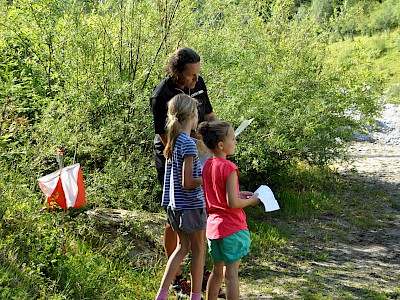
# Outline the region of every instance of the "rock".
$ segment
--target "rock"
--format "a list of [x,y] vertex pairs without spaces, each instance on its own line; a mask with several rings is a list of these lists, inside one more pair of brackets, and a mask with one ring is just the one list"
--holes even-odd
[[[98,234],[98,243],[102,249],[110,250],[110,253],[126,252],[128,259],[138,263],[148,265],[158,257],[160,253],[163,253],[163,236],[166,220],[165,214],[161,213],[152,213],[144,211],[132,211],[119,209],[99,208],[88,210],[86,213],[96,229]],[[123,249],[115,249],[120,246]]]

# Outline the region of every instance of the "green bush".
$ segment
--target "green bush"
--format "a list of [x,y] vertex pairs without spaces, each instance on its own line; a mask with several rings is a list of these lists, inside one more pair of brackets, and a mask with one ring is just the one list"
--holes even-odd
[[[211,21],[206,36],[214,36],[212,42],[204,36],[199,47],[205,50],[205,58],[207,62],[204,72],[206,78],[211,78],[209,85],[218,116],[230,121],[237,127],[242,120],[254,117],[256,119],[240,138],[235,160],[241,171],[244,185],[255,186],[261,182],[282,181],[281,170],[290,165],[293,160],[300,158],[312,164],[323,165],[338,154],[347,141],[351,140],[353,131],[379,108],[378,98],[380,89],[379,79],[367,70],[350,72],[345,64],[337,66],[331,65],[325,58],[329,55],[326,51],[327,34],[311,18],[289,22],[290,6],[276,5],[273,9],[271,18],[267,24],[256,17],[252,11],[243,6],[231,7],[222,15],[229,16],[241,13],[243,18],[225,18],[224,28],[212,28]],[[348,112],[360,114],[361,119],[357,121]],[[361,64],[367,57],[359,56],[357,64]],[[241,27],[240,32],[228,30]],[[214,72],[221,66],[220,71]]]
[[[70,252],[66,255],[62,254],[60,234],[60,214],[41,211],[44,198],[36,179],[56,170],[55,148],[64,148],[64,165],[80,162],[82,168],[89,207],[159,210],[161,189],[156,180],[152,154],[153,125],[148,99],[153,88],[164,76],[164,66],[170,54],[178,46],[191,46],[200,53],[203,61],[202,70],[216,114],[236,127],[245,119],[256,118],[240,137],[236,155],[232,158],[239,166],[242,185],[250,190],[261,184],[288,185],[288,169],[300,161],[312,165],[323,166],[337,156],[355,131],[376,114],[379,106],[380,83],[369,70],[349,68],[365,64],[364,55],[338,65],[329,64],[327,48],[328,32],[303,10],[301,18],[294,18],[293,1],[268,2],[268,14],[261,14],[252,0],[231,2],[217,1],[136,2],[94,1],[17,0],[0,3],[0,133],[0,197],[0,257],[2,297],[10,298],[13,291],[18,291],[17,298],[55,299],[76,298],[112,299],[117,295],[131,299],[151,299],[157,287],[155,278],[162,276],[159,269],[136,268],[117,255],[99,250],[98,245],[74,232],[90,232],[90,227],[83,215],[69,216],[64,231]],[[300,195],[296,192],[280,193],[282,206],[293,207],[293,215],[302,215],[313,209],[320,209],[325,200],[315,191]],[[295,210],[304,204],[305,210]],[[141,287],[132,290],[136,283]]]
[[383,31],[392,29],[397,27],[400,23],[400,3],[395,0],[386,0],[380,5],[379,9],[373,11],[370,16],[370,21],[374,29],[378,31]]
[[[204,61],[203,74],[208,83],[212,102],[219,117],[231,121],[236,126],[245,118],[255,117],[255,121],[242,139],[235,159],[248,181],[255,184],[254,177],[266,182],[294,159],[304,159],[313,164],[323,164],[335,157],[355,129],[378,108],[376,102],[379,87],[374,77],[366,71],[349,75],[345,66],[334,67],[325,61],[327,36],[322,28],[309,17],[289,21],[293,13],[291,1],[278,1],[270,5],[270,16],[267,22],[248,1],[229,5],[205,3],[198,7],[178,5],[179,15],[172,4],[164,10],[158,6],[104,3],[91,11],[74,2],[57,3],[50,1],[33,5],[24,1],[8,6],[10,25],[2,27],[9,39],[17,40],[23,35],[26,56],[36,58],[24,61],[23,69],[29,68],[33,84],[23,90],[34,90],[35,99],[24,105],[24,93],[13,104],[19,108],[26,106],[34,113],[21,115],[31,124],[18,135],[8,127],[1,128],[7,138],[2,139],[3,149],[10,149],[3,156],[9,164],[13,164],[23,172],[26,164],[40,176],[55,169],[54,154],[55,147],[66,149],[65,164],[80,162],[85,173],[89,195],[93,197],[95,205],[127,208],[146,207],[156,209],[152,203],[159,194],[159,188],[153,179],[152,156],[152,119],[148,101],[152,88],[163,76],[163,66],[176,43],[189,44],[201,53]],[[13,106],[8,103],[3,117],[15,120]],[[367,117],[356,121],[347,115],[350,110]],[[12,60],[9,44],[1,43],[6,51],[3,57]],[[164,23],[162,31],[151,31],[151,26],[158,22]],[[180,24],[168,21],[167,17],[176,17]],[[5,88],[15,87],[11,81]],[[26,18],[15,18],[19,13]],[[197,26],[196,32],[188,30]],[[44,10],[38,8],[46,3]],[[196,20],[203,20],[199,26]],[[23,143],[18,147],[14,142]],[[162,41],[157,45],[154,40]]]

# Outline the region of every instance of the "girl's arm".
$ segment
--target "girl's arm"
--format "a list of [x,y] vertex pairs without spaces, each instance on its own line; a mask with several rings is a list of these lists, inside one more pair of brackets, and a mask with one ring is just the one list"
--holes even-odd
[[248,198],[242,199],[238,198],[238,195],[236,187],[237,187],[237,175],[236,171],[233,171],[229,177],[226,183],[226,192],[227,202],[230,208],[243,208],[252,205],[257,205],[260,201],[258,198],[258,194],[253,194]]
[[197,188],[198,186],[202,185],[202,179],[201,177],[197,178],[193,178],[193,164],[194,156],[188,156],[184,158],[182,170],[182,186],[186,189],[188,190]]

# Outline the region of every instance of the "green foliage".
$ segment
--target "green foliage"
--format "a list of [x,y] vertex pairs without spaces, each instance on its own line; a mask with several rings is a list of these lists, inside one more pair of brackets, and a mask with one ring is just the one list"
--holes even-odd
[[[5,95],[4,102],[1,145],[4,152],[3,157],[7,163],[21,169],[25,173],[25,165],[29,162],[31,170],[41,174],[54,170],[55,164],[48,164],[53,160],[55,147],[66,149],[65,164],[80,162],[89,183],[89,196],[93,195],[98,206],[107,205],[129,208],[145,206],[155,210],[155,198],[159,193],[154,181],[151,154],[152,128],[148,98],[152,85],[148,84],[153,66],[163,64],[160,60],[164,50],[169,54],[169,48],[184,36],[185,16],[191,10],[191,6],[180,6],[172,3],[165,7],[143,3],[136,4],[105,2],[101,4],[49,1],[40,2],[20,1],[6,7],[2,14],[8,23],[2,23],[6,39],[0,44],[4,48],[1,66],[7,67],[4,77],[11,78],[0,92]],[[17,65],[14,71],[8,68],[8,60]],[[163,31],[153,31],[162,23]],[[21,48],[17,54],[11,55],[17,46]],[[33,128],[24,129],[25,123],[32,124]],[[25,77],[16,81],[22,70]],[[17,90],[18,94],[14,97],[10,90]],[[30,156],[36,156],[32,162]],[[20,160],[24,155],[27,160]],[[163,68],[157,67],[157,72]],[[32,96],[26,97],[29,92]]]
[[335,9],[338,5],[338,3],[335,3],[340,1],[324,0],[321,0],[317,1],[311,1],[310,12],[317,21],[322,23],[329,19],[334,13]]
[[[233,160],[239,165],[242,185],[251,190],[261,183],[270,183],[275,187],[287,187],[276,194],[286,213],[276,212],[275,217],[298,218],[324,211],[331,206],[331,199],[320,192],[322,184],[311,184],[305,174],[296,174],[302,181],[293,180],[293,173],[299,163],[322,167],[337,156],[354,131],[375,115],[379,107],[377,99],[382,90],[379,82],[368,68],[353,69],[366,63],[366,57],[360,49],[352,60],[334,65],[327,58],[328,31],[324,20],[314,18],[320,5],[324,6],[323,18],[331,16],[339,3],[328,1],[312,4],[313,13],[309,14],[308,4],[301,1],[149,1],[96,1],[14,0],[0,3],[0,191],[0,269],[1,298],[14,299],[152,299],[163,268],[136,267],[123,255],[127,249],[122,240],[117,240],[112,249],[102,249],[101,238],[83,214],[66,215],[67,222],[62,222],[61,213],[40,211],[44,198],[36,179],[56,170],[55,148],[65,149],[64,164],[81,163],[89,207],[159,210],[160,188],[155,178],[152,155],[153,125],[148,100],[153,87],[165,76],[163,68],[171,52],[178,46],[191,46],[201,54],[203,71],[217,117],[231,122],[236,127],[243,119],[256,118],[241,136],[236,155]],[[257,243],[280,246],[285,244],[285,237],[272,226],[264,224],[258,226]],[[386,54],[385,44],[378,44],[381,58]],[[301,16],[296,14],[296,7],[304,4]],[[68,250],[67,255],[61,250],[64,240]],[[299,183],[294,188],[289,182]]]
[[[379,106],[377,101],[380,89],[378,79],[369,71],[347,73],[350,69],[345,65],[333,66],[325,59],[328,54],[325,49],[327,37],[322,29],[310,19],[288,22],[290,7],[289,2],[283,1],[272,8],[272,15],[268,23],[257,17],[252,10],[245,6],[230,7],[224,11],[224,28],[214,27],[214,20],[210,20],[206,34],[215,38],[212,42],[204,37],[199,47],[205,50],[206,63],[205,78],[213,78],[209,84],[217,113],[222,119],[231,120],[236,127],[243,119],[255,117],[254,121],[244,136],[240,136],[235,160],[240,166],[244,186],[251,188],[261,182],[269,182],[273,177],[278,178],[282,169],[297,158],[304,159],[313,164],[322,165],[336,156],[345,142],[351,139],[353,131],[363,122],[367,120]],[[362,115],[358,122],[350,116],[349,111]],[[243,18],[229,18],[229,14],[239,14],[239,10]],[[360,56],[358,60],[361,65],[366,59]],[[221,65],[225,66],[218,72],[213,71]],[[228,30],[241,27],[240,32]]]
[[399,26],[400,22],[400,4],[397,0],[375,1],[359,1],[356,0],[352,1],[343,1],[336,13],[332,15],[334,22],[332,27],[340,37],[342,40],[346,35],[353,39],[356,34],[367,34],[371,36],[375,33],[393,30]]
[[[23,165],[22,156],[36,173],[43,174],[54,168],[54,163],[50,165],[55,147],[66,149],[66,163],[80,162],[87,176],[89,195],[93,195],[97,206],[152,207],[153,200],[138,200],[158,197],[159,191],[154,181],[151,154],[152,127],[148,99],[152,86],[163,76],[160,72],[171,47],[181,40],[189,40],[205,59],[204,77],[208,79],[210,92],[217,115],[237,125],[243,118],[256,117],[252,127],[239,145],[236,159],[247,181],[256,184],[255,177],[267,181],[295,158],[305,159],[313,164],[324,164],[335,156],[360,123],[348,116],[349,109],[369,118],[377,108],[375,100],[380,86],[367,70],[349,75],[345,65],[334,68],[324,60],[326,36],[322,28],[307,17],[289,22],[293,5],[289,0],[268,3],[269,16],[268,23],[248,1],[227,6],[222,3],[204,3],[195,9],[170,3],[167,7],[107,2],[83,6],[76,2],[56,2],[49,0],[42,3],[16,2],[3,13],[10,20],[3,28],[7,38],[1,44],[6,51],[2,53],[5,61],[20,61],[22,65],[8,71],[10,79],[23,69],[28,84],[20,85],[9,80],[3,91],[20,86],[23,94],[19,93],[14,101],[6,101],[2,117],[9,125],[2,126],[2,147],[15,146],[14,151],[7,151],[3,156],[7,163],[18,168]],[[10,45],[15,44],[19,40],[24,59],[13,59]],[[203,20],[195,34],[186,29],[196,26],[195,20]],[[162,24],[162,31],[151,31],[151,25]],[[25,102],[27,90],[33,91],[31,101]],[[17,109],[27,109],[28,113],[18,114]],[[241,27],[240,34],[231,29]],[[195,18],[183,18],[191,14]],[[30,126],[24,127],[24,119]]]
[[[352,72],[357,72],[361,69],[367,68],[373,73],[382,78],[383,82],[383,88],[386,101],[390,103],[394,103],[398,102],[398,94],[396,88],[400,80],[400,66],[397,62],[399,58],[399,31],[397,30],[387,34],[387,33],[375,35],[371,37],[365,36],[356,37],[353,41],[347,40],[333,43],[329,45],[330,51],[330,58],[332,63],[348,65]],[[358,63],[360,56],[365,57],[367,64],[362,64]]]
[[392,103],[400,103],[400,84],[396,84],[389,87],[389,88],[385,93],[385,95],[388,101]]

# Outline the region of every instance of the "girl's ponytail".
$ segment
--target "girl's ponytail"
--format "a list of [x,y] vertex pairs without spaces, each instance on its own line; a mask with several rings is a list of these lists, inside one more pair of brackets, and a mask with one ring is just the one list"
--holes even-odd
[[171,161],[173,152],[175,145],[177,139],[180,133],[181,129],[181,125],[188,121],[195,113],[197,109],[198,101],[195,99],[185,94],[178,94],[171,99],[168,103],[168,117],[166,126],[167,136],[167,142],[166,146],[164,150],[164,155],[168,161]]

